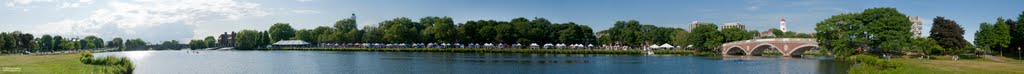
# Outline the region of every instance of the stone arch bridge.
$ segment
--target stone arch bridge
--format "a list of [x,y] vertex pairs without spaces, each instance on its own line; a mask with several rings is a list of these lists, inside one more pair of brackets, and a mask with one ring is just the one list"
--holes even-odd
[[819,48],[818,44],[814,38],[767,38],[765,39],[753,39],[749,40],[737,41],[725,43],[721,45],[721,52],[723,55],[727,55],[730,53],[741,52],[748,56],[755,55],[759,55],[766,50],[770,50],[775,49],[775,51],[781,52],[783,56],[799,56],[805,51],[813,49],[817,49]]

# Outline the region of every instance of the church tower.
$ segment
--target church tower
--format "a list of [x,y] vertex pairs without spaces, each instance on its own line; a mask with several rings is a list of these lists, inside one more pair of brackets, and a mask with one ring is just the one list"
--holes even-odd
[[786,27],[786,23],[784,18],[782,18],[779,25],[780,25],[780,30],[783,32],[788,32]]

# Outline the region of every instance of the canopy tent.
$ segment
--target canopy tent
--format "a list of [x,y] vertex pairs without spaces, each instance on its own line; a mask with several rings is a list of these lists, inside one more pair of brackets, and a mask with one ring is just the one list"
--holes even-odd
[[271,45],[280,46],[288,46],[303,45],[309,45],[309,43],[301,40],[283,40],[276,42]]

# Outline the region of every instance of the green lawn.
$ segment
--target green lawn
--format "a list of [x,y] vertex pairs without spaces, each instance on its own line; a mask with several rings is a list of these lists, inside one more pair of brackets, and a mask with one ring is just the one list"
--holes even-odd
[[900,65],[895,68],[884,70],[878,70],[879,66],[871,66],[859,65],[854,68],[850,71],[851,73],[878,74],[1024,74],[1024,64],[1016,62],[999,62],[978,58],[980,59],[944,60],[926,60],[922,59],[900,58],[892,58],[894,59],[885,60]]
[[101,71],[110,71],[106,69],[112,69],[113,66],[91,65],[86,64],[82,63],[79,59],[81,55],[77,53],[70,54],[44,55],[22,55],[0,56],[0,70],[14,70],[12,71],[0,71],[0,74],[92,74],[105,73]]

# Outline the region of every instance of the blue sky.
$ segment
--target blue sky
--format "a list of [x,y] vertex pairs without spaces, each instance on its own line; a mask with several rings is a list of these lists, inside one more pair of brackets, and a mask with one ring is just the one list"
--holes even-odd
[[293,27],[310,29],[317,26],[329,26],[341,18],[346,18],[355,12],[359,26],[375,26],[378,22],[398,17],[406,17],[416,19],[427,16],[450,16],[458,23],[470,20],[507,20],[517,17],[541,17],[557,23],[573,22],[590,26],[596,31],[604,30],[611,27],[615,21],[628,20],[637,20],[642,23],[666,27],[686,28],[686,24],[696,21],[712,22],[718,24],[733,22],[740,22],[747,25],[747,29],[762,30],[778,27],[778,21],[782,18],[786,18],[790,31],[808,33],[813,32],[814,24],[836,14],[858,12],[868,8],[879,7],[894,7],[906,15],[923,17],[925,35],[930,30],[932,19],[936,16],[942,16],[955,21],[965,28],[965,39],[973,41],[973,34],[978,28],[980,22],[994,22],[997,17],[1014,18],[1024,10],[1024,0],[173,0],[169,1],[157,0],[4,0],[0,14],[0,31],[21,31],[36,34],[46,34],[79,37],[87,35],[96,35],[108,39],[115,37],[130,38],[143,38],[150,42],[170,40],[186,41],[203,37],[217,35],[226,32],[248,29],[265,30],[272,24],[277,22],[290,23]]

